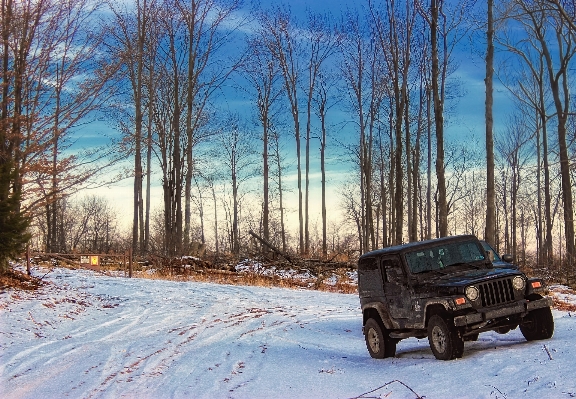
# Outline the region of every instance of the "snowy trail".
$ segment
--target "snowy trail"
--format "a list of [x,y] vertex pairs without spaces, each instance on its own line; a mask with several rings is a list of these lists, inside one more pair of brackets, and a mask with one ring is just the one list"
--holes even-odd
[[[356,396],[398,379],[426,398],[465,397],[475,398],[494,397],[576,397],[576,391],[576,317],[566,312],[555,312],[556,332],[552,341],[526,342],[518,330],[502,336],[494,333],[481,334],[477,342],[466,343],[464,358],[450,362],[441,362],[434,359],[426,340],[409,339],[399,342],[397,358],[378,361],[371,359],[366,350],[361,330],[361,314],[357,296],[308,291],[105,277],[85,271],[56,270],[47,277],[56,284],[34,293],[8,291],[0,294],[0,398],[188,398],[343,398]],[[397,382],[372,394],[398,398],[415,398],[414,394]]]

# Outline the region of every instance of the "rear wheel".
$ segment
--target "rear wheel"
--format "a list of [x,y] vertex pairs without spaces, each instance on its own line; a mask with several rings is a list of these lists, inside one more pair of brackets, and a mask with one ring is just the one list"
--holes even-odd
[[428,326],[428,338],[431,349],[436,358],[440,360],[450,360],[462,357],[464,346],[464,340],[460,332],[454,326],[450,319],[441,317],[440,315],[435,315],[430,318]]
[[396,352],[396,340],[389,337],[388,331],[384,328],[374,319],[371,318],[367,320],[364,328],[365,338],[367,348],[372,358],[382,359],[389,357],[394,357]]
[[544,308],[541,308],[530,311],[520,324],[520,329],[526,340],[530,341],[535,340],[548,339],[552,337],[554,330],[554,322],[551,310],[548,306]]

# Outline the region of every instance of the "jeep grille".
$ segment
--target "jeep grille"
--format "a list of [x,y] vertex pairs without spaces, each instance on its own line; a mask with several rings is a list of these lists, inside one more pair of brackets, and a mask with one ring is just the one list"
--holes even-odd
[[477,284],[479,290],[483,307],[487,307],[494,306],[514,301],[514,294],[511,277],[508,279],[504,279]]

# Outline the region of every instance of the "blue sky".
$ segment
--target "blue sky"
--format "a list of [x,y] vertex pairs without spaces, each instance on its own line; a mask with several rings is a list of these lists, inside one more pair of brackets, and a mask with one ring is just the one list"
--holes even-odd
[[[479,54],[484,55],[480,45],[476,55],[470,50],[468,42],[463,42],[454,55],[459,66],[453,75],[463,82],[464,95],[453,103],[454,113],[447,116],[446,137],[448,141],[466,141],[484,148],[484,69],[483,60]],[[263,7],[288,4],[294,15],[303,19],[308,9],[314,12],[330,12],[337,19],[342,10],[351,9],[367,3],[350,0],[315,1],[293,0],[286,3],[276,0],[262,2]],[[124,209],[132,202],[132,179],[127,179],[113,186],[99,189],[94,193],[110,199],[111,203]],[[495,100],[495,132],[503,131],[510,104],[510,100],[504,88],[496,83]],[[330,197],[333,201],[332,206],[337,207],[337,184],[345,175],[341,172],[348,167],[340,158],[333,158],[329,169]],[[114,134],[109,125],[99,122],[82,129],[82,146],[97,140],[98,131],[105,134]],[[312,198],[319,198],[319,165],[318,145],[316,141],[311,145],[314,157],[311,172],[313,189]],[[227,99],[224,108],[231,107],[245,114],[253,115],[254,108],[243,106],[249,99],[244,93],[237,97]],[[160,175],[155,173],[152,196],[156,205],[161,203]],[[287,138],[285,142],[288,149],[292,147],[294,139]],[[291,129],[291,119],[286,119],[287,130]],[[124,212],[119,212],[127,216],[125,223],[129,223],[131,216]],[[333,120],[333,126],[341,126],[340,121]],[[286,176],[287,181],[294,180],[294,176]],[[340,134],[352,136],[344,130]],[[339,115],[346,117],[341,111],[337,111]],[[334,153],[330,151],[329,156],[334,157]],[[131,166],[131,159],[125,165]]]

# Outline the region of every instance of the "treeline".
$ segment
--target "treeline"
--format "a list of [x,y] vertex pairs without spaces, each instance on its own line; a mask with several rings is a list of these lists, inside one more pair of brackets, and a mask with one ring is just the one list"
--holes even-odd
[[[72,250],[71,230],[62,222],[69,196],[90,185],[104,184],[108,164],[129,159],[133,189],[131,245],[136,253],[155,251],[171,256],[187,253],[193,241],[205,243],[215,252],[240,253],[246,246],[251,229],[283,251],[330,257],[333,252],[363,252],[383,246],[459,233],[475,233],[520,259],[542,266],[561,265],[573,273],[574,244],[573,197],[576,124],[572,102],[576,5],[573,0],[502,1],[367,1],[340,14],[292,13],[289,7],[251,8],[237,0],[137,0],[127,3],[75,0],[2,0],[2,76],[0,232],[11,237],[12,253],[29,239],[22,232],[33,231],[48,252]],[[473,144],[464,132],[455,140],[445,139],[446,126],[460,124],[453,109],[466,90],[465,82],[458,82],[458,66],[467,43],[473,43],[465,55],[485,64],[485,120],[486,140]],[[75,135],[80,125],[98,119],[110,120],[122,138],[105,149],[78,150]],[[515,103],[506,126],[493,126],[494,85],[503,88]],[[329,187],[343,169],[350,176],[339,186],[341,218],[328,204]],[[156,214],[151,204],[151,188],[156,181],[162,184],[162,207]],[[289,196],[295,196],[296,230],[291,229]],[[318,206],[321,215],[310,214]]]

